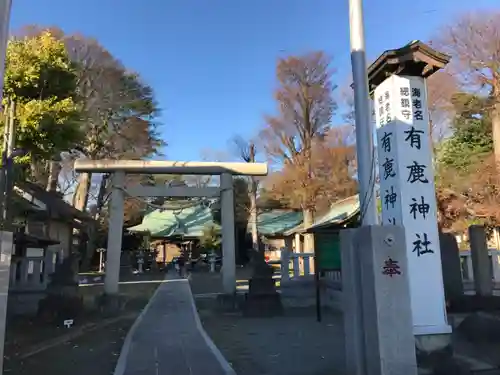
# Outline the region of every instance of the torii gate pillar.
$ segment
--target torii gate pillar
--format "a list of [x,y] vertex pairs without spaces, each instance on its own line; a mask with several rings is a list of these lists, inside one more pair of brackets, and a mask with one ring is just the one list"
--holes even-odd
[[234,199],[233,182],[232,175],[228,173],[222,173],[220,178],[221,196],[221,213],[222,235],[222,249],[223,253],[222,264],[223,289],[225,294],[232,294],[236,292],[236,280],[235,253],[236,249],[235,232],[235,218]]
[[112,186],[109,209],[108,236],[107,241],[107,245],[104,288],[106,294],[117,294],[119,290],[119,284],[120,266],[123,228],[124,206],[124,193],[125,173],[122,171],[117,171],[111,176]]
[[111,177],[112,185],[109,214],[109,224],[108,231],[106,261],[104,287],[106,294],[117,294],[119,282],[121,251],[123,228],[124,206],[124,193],[125,173],[122,171],[115,171]]

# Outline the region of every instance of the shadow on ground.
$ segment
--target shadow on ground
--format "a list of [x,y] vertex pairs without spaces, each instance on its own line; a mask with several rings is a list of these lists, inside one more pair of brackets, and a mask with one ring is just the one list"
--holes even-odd
[[342,316],[332,313],[325,313],[322,322],[318,323],[315,317],[315,309],[287,309],[284,316],[269,318],[246,318],[236,312],[231,314],[219,312],[213,308],[213,303],[204,298],[197,300],[197,306],[204,328],[238,375],[330,375],[341,374],[344,360],[344,350]]
[[7,325],[4,367],[4,374],[25,375],[39,373],[55,375],[108,375],[113,373],[124,339],[129,329],[163,279],[165,275],[161,273],[123,277],[120,286],[120,293],[123,298],[124,303],[120,311],[112,316],[106,313],[100,312],[98,306],[93,302],[103,291],[103,285],[95,285],[80,287],[80,292],[86,302],[86,307],[85,311],[72,328],[62,327],[62,323],[56,326],[40,322],[36,319],[18,318],[10,321]]

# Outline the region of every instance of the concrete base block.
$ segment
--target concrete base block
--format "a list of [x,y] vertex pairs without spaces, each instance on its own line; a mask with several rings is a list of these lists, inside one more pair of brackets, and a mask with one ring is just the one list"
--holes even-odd
[[486,312],[500,312],[500,296],[489,296],[469,295],[465,295],[451,300],[450,299],[448,311],[451,313],[472,313],[481,311]]
[[283,306],[280,298],[280,294],[276,292],[272,293],[264,294],[248,294],[243,308],[243,315],[247,317],[270,317],[283,315]]
[[316,302],[315,284],[314,279],[310,278],[301,277],[296,279],[287,281],[281,283],[281,299],[284,306],[288,308],[302,308],[315,306]]
[[7,312],[9,316],[36,316],[38,311],[38,306],[41,300],[45,298],[47,294],[44,290],[40,292],[24,293],[9,293],[8,300],[8,308]]
[[451,363],[450,361],[453,356],[453,351],[451,343],[452,334],[435,334],[433,335],[423,335],[415,336],[415,344],[417,360],[418,365],[422,367],[434,368],[441,363]]
[[[285,308],[307,308],[316,306],[316,287],[314,278],[305,277],[301,277],[281,283],[281,297],[282,303]],[[342,292],[338,286],[338,283],[332,282],[328,280],[321,280],[321,306],[324,308],[330,309],[330,311],[343,312],[342,301]]]
[[500,343],[500,316],[482,312],[478,312],[470,315],[464,319],[457,329],[457,333],[461,335],[472,343],[493,343],[497,344]]
[[96,302],[98,310],[105,316],[113,316],[120,312],[124,310],[125,306],[126,306],[127,300],[126,296],[120,294],[116,295],[103,294],[97,298]]
[[221,294],[217,296],[216,303],[216,307],[217,311],[224,313],[231,313],[240,312],[242,305],[244,301],[244,296],[239,294],[235,293],[233,294]]
[[457,361],[454,357],[450,357],[440,361],[435,364],[429,374],[436,375],[471,375],[476,374],[467,365],[460,361]]
[[342,312],[343,310],[342,302],[343,298],[342,295],[342,291],[329,286],[326,282],[325,285],[321,292],[322,293],[321,302],[324,307],[328,308],[332,311]]

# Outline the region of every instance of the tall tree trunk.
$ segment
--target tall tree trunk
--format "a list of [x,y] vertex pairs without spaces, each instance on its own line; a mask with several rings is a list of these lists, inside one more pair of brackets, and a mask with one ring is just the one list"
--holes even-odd
[[41,186],[46,187],[48,183],[47,164],[47,162],[38,160],[33,158],[32,158],[30,163],[31,177],[31,181]]
[[[312,162],[312,139],[308,137],[304,143],[304,145],[307,151],[307,157],[305,162],[307,170],[307,179],[305,187],[305,207],[307,207],[303,209],[303,224],[304,228],[308,228],[314,224],[314,214],[311,208],[311,202],[316,202],[316,198],[313,198],[313,194],[311,190],[311,184],[313,179]],[[304,235],[304,252],[314,252],[314,235],[309,233]]]
[[[250,209],[251,234],[252,238],[252,247],[254,251],[259,251],[260,247],[258,229],[257,222],[258,218],[257,197],[257,191],[258,183],[254,177],[250,177],[250,187],[249,191]],[[248,157],[247,159],[244,154],[242,159],[246,159],[249,163],[255,163],[256,159],[256,145],[251,141],[248,145]]]
[[[314,252],[314,235],[310,233],[308,233],[304,235],[304,246],[303,248],[304,252]],[[311,209],[303,209],[303,224],[305,228],[309,228],[308,227],[313,225],[314,223],[314,217],[313,213]]]
[[75,193],[73,197],[73,206],[81,211],[85,211],[87,206],[88,201],[88,197],[91,185],[91,173],[81,173],[79,176]]
[[58,184],[58,180],[61,169],[61,166],[59,161],[50,161],[49,168],[48,182],[46,187],[46,191],[53,192],[57,191]]
[[250,216],[251,226],[252,244],[253,250],[258,251],[259,249],[259,239],[257,222],[258,218],[257,205],[257,185],[254,177],[251,178],[250,204]]
[[88,238],[86,246],[85,256],[82,260],[81,268],[84,270],[88,270],[90,268],[92,259],[96,249],[97,229],[98,222],[102,211],[106,190],[108,179],[109,181],[109,175],[107,174],[102,177],[99,188],[96,204],[96,211],[93,217],[93,221],[89,226],[88,234]]
[[494,151],[496,166],[499,175],[500,173],[500,97],[493,106],[492,114],[492,132],[494,147]]

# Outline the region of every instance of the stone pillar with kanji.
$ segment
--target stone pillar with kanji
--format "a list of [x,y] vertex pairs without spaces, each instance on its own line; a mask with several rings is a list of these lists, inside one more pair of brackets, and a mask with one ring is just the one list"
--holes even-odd
[[375,88],[374,97],[375,114],[377,127],[377,140],[380,182],[380,195],[382,207],[382,225],[399,225],[404,227],[405,232],[414,335],[444,334],[452,332],[447,320],[441,261],[434,179],[432,150],[425,78],[417,76],[406,76],[392,75]]

